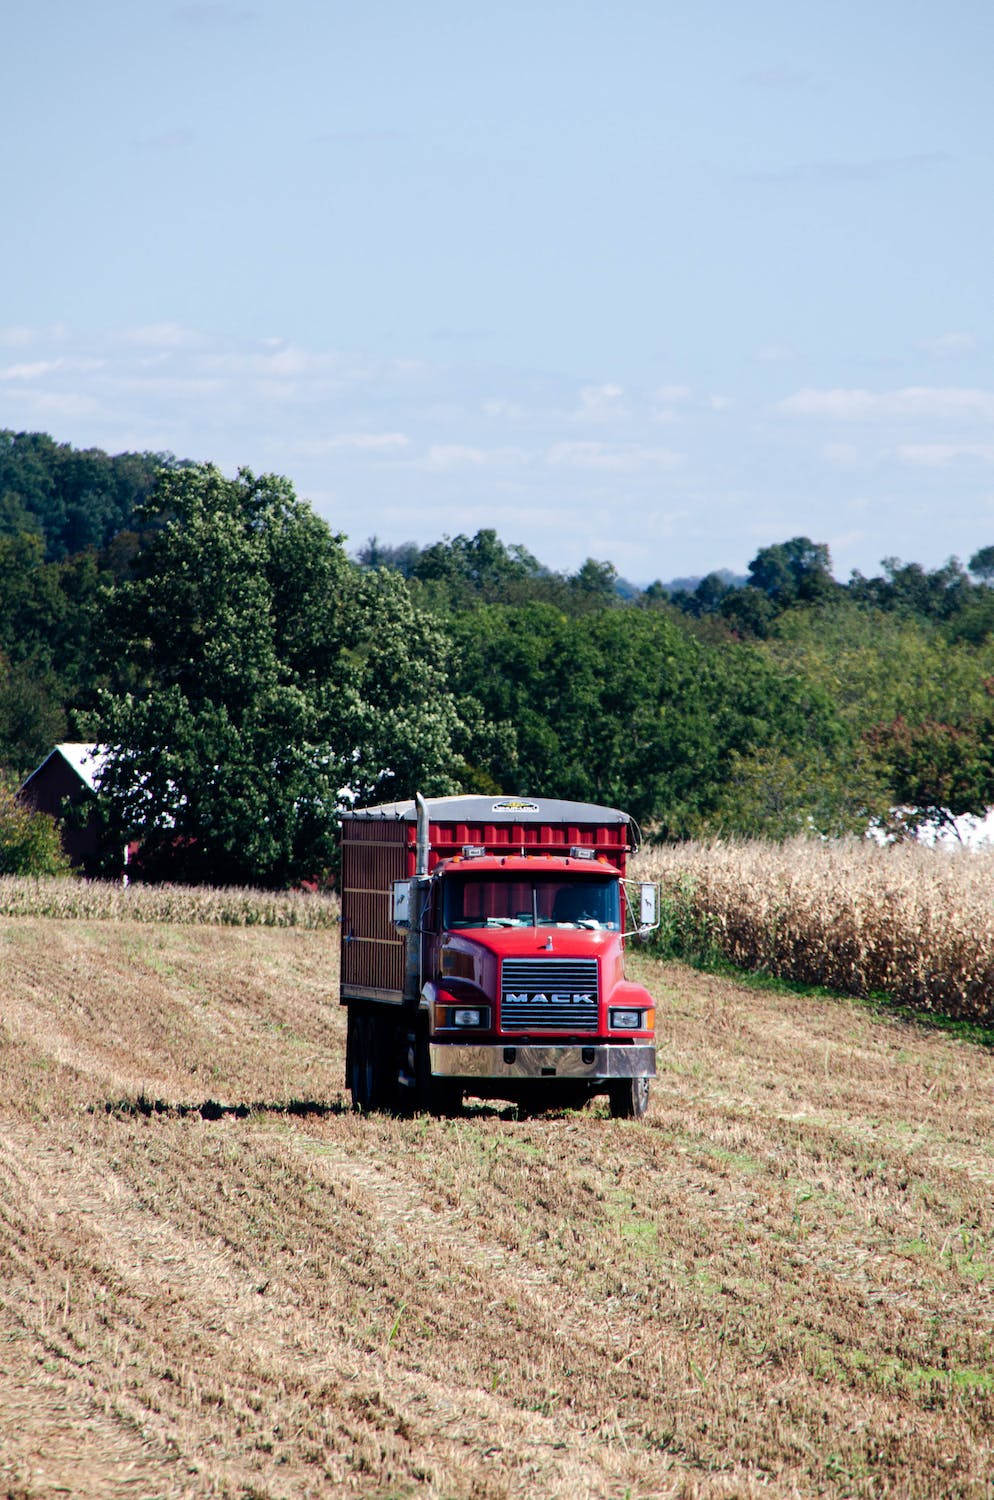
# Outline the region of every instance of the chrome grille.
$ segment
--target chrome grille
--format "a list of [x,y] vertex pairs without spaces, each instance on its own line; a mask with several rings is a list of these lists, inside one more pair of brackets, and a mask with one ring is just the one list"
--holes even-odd
[[598,1022],[598,968],[596,959],[504,959],[501,973],[501,1030],[506,1031],[596,1031]]

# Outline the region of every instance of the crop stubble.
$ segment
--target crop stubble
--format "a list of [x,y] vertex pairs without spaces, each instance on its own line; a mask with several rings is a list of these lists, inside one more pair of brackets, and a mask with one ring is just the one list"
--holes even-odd
[[660,1071],[646,1123],[613,1122],[598,1110],[527,1120],[490,1105],[453,1120],[357,1118],[341,1093],[344,1020],[335,1000],[333,937],[327,932],[16,919],[0,925],[0,1494],[106,1496],[506,1496],[991,1495],[993,1402],[991,1057],[985,1050],[833,1001],[761,995],[675,965],[633,961],[658,998]]

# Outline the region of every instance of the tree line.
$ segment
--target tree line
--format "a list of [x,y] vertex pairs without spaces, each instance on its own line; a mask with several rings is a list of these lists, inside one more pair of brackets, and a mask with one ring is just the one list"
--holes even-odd
[[355,557],[282,477],[236,475],[162,455],[80,452],[38,433],[0,433],[0,762],[8,789],[62,738],[94,740],[111,749],[98,806],[112,848],[140,838],[146,876],[279,886],[328,877],[335,860],[335,814],[344,801],[386,801],[422,792],[542,793],[623,806],[655,837],[858,832],[874,820],[912,826],[994,804],[994,547],[933,571],[888,558],[878,577],[835,581],[827,548],[801,536],[760,550],[742,581],[713,573],[691,587],[634,589],[606,562],[589,559],[575,573],[558,573],[488,529],[422,546],[368,541]]

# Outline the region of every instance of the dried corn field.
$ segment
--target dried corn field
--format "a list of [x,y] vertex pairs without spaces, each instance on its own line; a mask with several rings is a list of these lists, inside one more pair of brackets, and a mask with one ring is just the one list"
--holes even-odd
[[631,965],[657,994],[660,1072],[645,1122],[614,1122],[596,1111],[529,1119],[486,1105],[453,1120],[358,1118],[345,1109],[341,1086],[344,1025],[334,995],[333,934],[303,929],[23,919],[0,920],[0,1495],[11,1497],[404,1497],[493,1500],[509,1497],[990,1496],[994,1457],[994,1160],[991,1054],[981,1048],[831,1000],[761,996],[730,981],[643,958]]
[[0,876],[0,917],[36,917],[247,926],[325,928],[337,925],[341,906],[336,896],[302,891],[265,892],[254,889],[196,887],[167,884],[125,886],[119,881],[91,881],[74,877],[38,879],[18,876]]
[[861,996],[884,994],[903,1004],[965,1020],[994,1024],[994,852],[943,851],[910,844],[883,847],[864,841],[826,842],[798,840],[780,844],[753,842],[672,846],[650,850],[637,858],[637,874],[662,883],[664,902],[664,940],[675,953],[720,955],[739,967]]

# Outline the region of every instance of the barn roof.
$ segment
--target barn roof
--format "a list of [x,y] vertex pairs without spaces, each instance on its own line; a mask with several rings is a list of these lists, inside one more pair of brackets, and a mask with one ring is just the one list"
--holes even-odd
[[91,790],[96,790],[96,780],[107,759],[106,753],[96,745],[77,742],[62,742],[56,746],[23,783],[21,791],[25,790],[30,784],[55,757],[61,757],[76,773],[84,784]]

